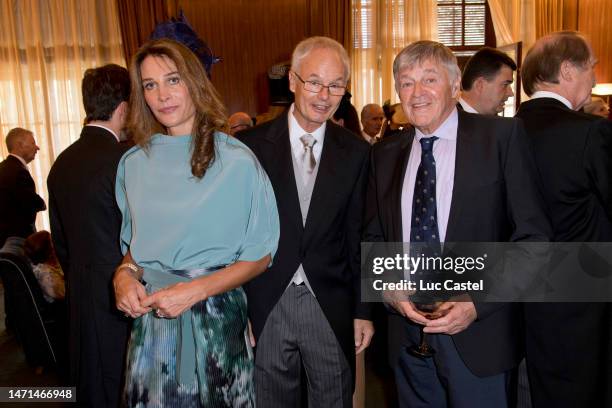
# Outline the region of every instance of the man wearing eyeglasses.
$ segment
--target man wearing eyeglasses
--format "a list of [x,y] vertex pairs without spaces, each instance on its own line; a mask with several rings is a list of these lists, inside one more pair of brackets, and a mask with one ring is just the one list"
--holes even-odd
[[[245,286],[249,304],[249,314],[257,342],[255,380],[257,405],[265,407],[287,407],[300,405],[300,382],[307,382],[309,407],[351,407],[354,384],[355,354],[361,352],[368,346],[374,331],[366,304],[361,304],[359,290],[360,274],[359,247],[368,165],[369,144],[328,120],[336,110],[345,91],[349,75],[349,61],[345,49],[336,41],[323,37],[312,37],[301,42],[294,50],[289,78],[291,91],[295,94],[295,101],[287,114],[263,125],[240,133],[237,137],[251,148],[268,174],[274,188],[280,218],[281,236],[278,250],[270,268]],[[300,378],[302,364],[308,378]]]

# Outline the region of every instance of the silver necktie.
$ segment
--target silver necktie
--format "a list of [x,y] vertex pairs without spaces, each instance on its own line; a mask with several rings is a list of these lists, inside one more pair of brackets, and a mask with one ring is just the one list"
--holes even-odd
[[306,134],[300,137],[304,150],[302,157],[302,165],[305,171],[307,176],[311,176],[316,166],[316,162],[313,151],[313,147],[317,142],[311,134]]

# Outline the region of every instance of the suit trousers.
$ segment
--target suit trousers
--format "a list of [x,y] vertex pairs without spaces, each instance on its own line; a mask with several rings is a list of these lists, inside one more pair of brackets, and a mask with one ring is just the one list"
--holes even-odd
[[457,351],[451,336],[439,334],[427,335],[427,343],[435,349],[434,357],[421,358],[411,355],[408,350],[411,346],[420,343],[420,326],[413,324],[408,326],[410,344],[402,346],[398,360],[393,367],[398,391],[399,403],[400,408],[444,408],[448,407],[459,408],[507,408],[511,375],[510,372],[487,377],[477,377],[467,368]]
[[296,285],[291,283],[269,315],[257,344],[255,352],[255,389],[257,406],[271,408],[301,407],[301,380],[302,364],[305,370],[308,395],[308,407],[352,407],[352,377],[349,366],[335,335],[316,299],[305,285]]

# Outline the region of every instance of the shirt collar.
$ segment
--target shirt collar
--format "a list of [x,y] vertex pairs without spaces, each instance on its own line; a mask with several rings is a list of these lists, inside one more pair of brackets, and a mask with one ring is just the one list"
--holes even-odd
[[362,130],[362,136],[368,143],[372,144],[376,139],[375,137],[372,137],[368,134]]
[[474,108],[466,101],[461,97],[460,96],[459,101],[460,105],[462,106],[465,112],[479,114],[479,112]]
[[24,167],[27,167],[27,164],[23,158],[15,154],[11,153],[7,154],[16,158],[21,162]]
[[303,129],[299,124],[293,113],[294,113],[294,104],[292,104],[288,112],[289,132],[291,139],[299,140],[299,138],[305,134],[311,134],[317,142],[317,144],[322,145],[324,137],[326,126],[326,121],[318,128],[312,132],[308,132]]
[[112,134],[119,143],[120,141],[120,140],[118,136],[114,131],[109,128],[102,125],[96,124],[87,124],[84,126],[89,126],[101,128],[106,130]]
[[458,108],[454,107],[452,112],[440,126],[433,132],[429,135],[423,134],[419,129],[415,128],[415,135],[417,140],[420,141],[421,138],[435,136],[441,139],[452,140],[456,140],[457,136],[458,124],[458,114],[457,109]]
[[535,91],[537,92],[533,93],[530,99],[547,98],[552,98],[557,100],[561,102],[567,107],[571,110],[573,110],[572,104],[569,100],[562,96],[556,93],[549,91]]

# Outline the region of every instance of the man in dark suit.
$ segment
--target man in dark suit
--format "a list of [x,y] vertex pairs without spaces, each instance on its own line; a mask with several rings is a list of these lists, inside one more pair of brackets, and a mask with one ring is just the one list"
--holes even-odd
[[[539,39],[527,54],[522,71],[524,88],[531,99],[520,106],[517,116],[523,120],[534,154],[542,192],[550,215],[554,233],[553,240],[560,242],[612,242],[612,131],[609,121],[577,111],[590,99],[595,79],[593,69],[596,59],[589,44],[578,32],[558,32]],[[612,381],[612,315],[609,303],[531,303],[524,306],[527,361],[533,407],[612,407],[610,388]]]
[[[393,69],[397,91],[406,115],[415,128],[386,139],[373,147],[366,208],[364,240],[436,244],[453,242],[547,241],[549,227],[533,178],[533,166],[529,159],[523,130],[520,121],[460,112],[455,108],[460,76],[455,57],[447,47],[433,41],[419,41],[408,46],[395,58]],[[476,303],[468,296],[459,301],[449,301],[442,307],[448,314],[435,320],[428,320],[418,313],[411,300],[392,298],[388,301],[396,312],[389,317],[390,358],[396,377],[400,407],[507,407],[509,372],[521,359],[519,317],[515,306],[507,303]],[[420,341],[420,324],[429,335],[428,341],[436,351],[432,359],[412,356],[407,350]]]
[[465,112],[492,115],[496,115],[503,112],[506,100],[514,95],[511,85],[514,81],[513,73],[517,68],[516,63],[506,54],[494,48],[484,47],[474,54],[467,62],[464,68],[461,81],[461,96],[458,103]]
[[42,198],[36,193],[35,184],[26,166],[34,159],[39,148],[36,144],[32,131],[21,128],[14,128],[8,132],[5,140],[9,154],[7,158],[0,163],[0,248],[7,238],[13,236],[26,238],[35,231],[35,221],[37,212],[45,210],[46,206]]
[[119,136],[124,126],[130,89],[129,76],[125,68],[113,64],[86,71],[82,85],[83,101],[86,114],[86,124],[79,139],[60,154],[51,169],[47,180],[49,193],[51,230],[56,252],[66,276],[70,332],[69,354],[71,381],[77,388],[77,399],[81,406],[104,407],[118,407],[128,331],[128,320],[115,309],[112,285],[113,272],[122,259],[119,244],[119,235],[121,216],[115,201],[115,181],[117,164],[126,149],[120,145]]
[[[279,247],[270,269],[246,285],[250,317],[257,342],[255,380],[258,407],[283,407],[300,406],[300,381],[307,381],[309,407],[352,407],[353,374],[355,355],[367,347],[374,330],[366,306],[360,302],[360,263],[359,259],[363,204],[365,196],[369,146],[346,130],[329,121],[344,93],[349,74],[349,61],[345,50],[337,42],[325,37],[313,37],[299,43],[293,53],[290,88],[295,95],[295,101],[288,113],[271,122],[239,134],[238,138],[251,148],[270,177],[276,195],[281,227]],[[308,379],[300,379],[302,363]]]

